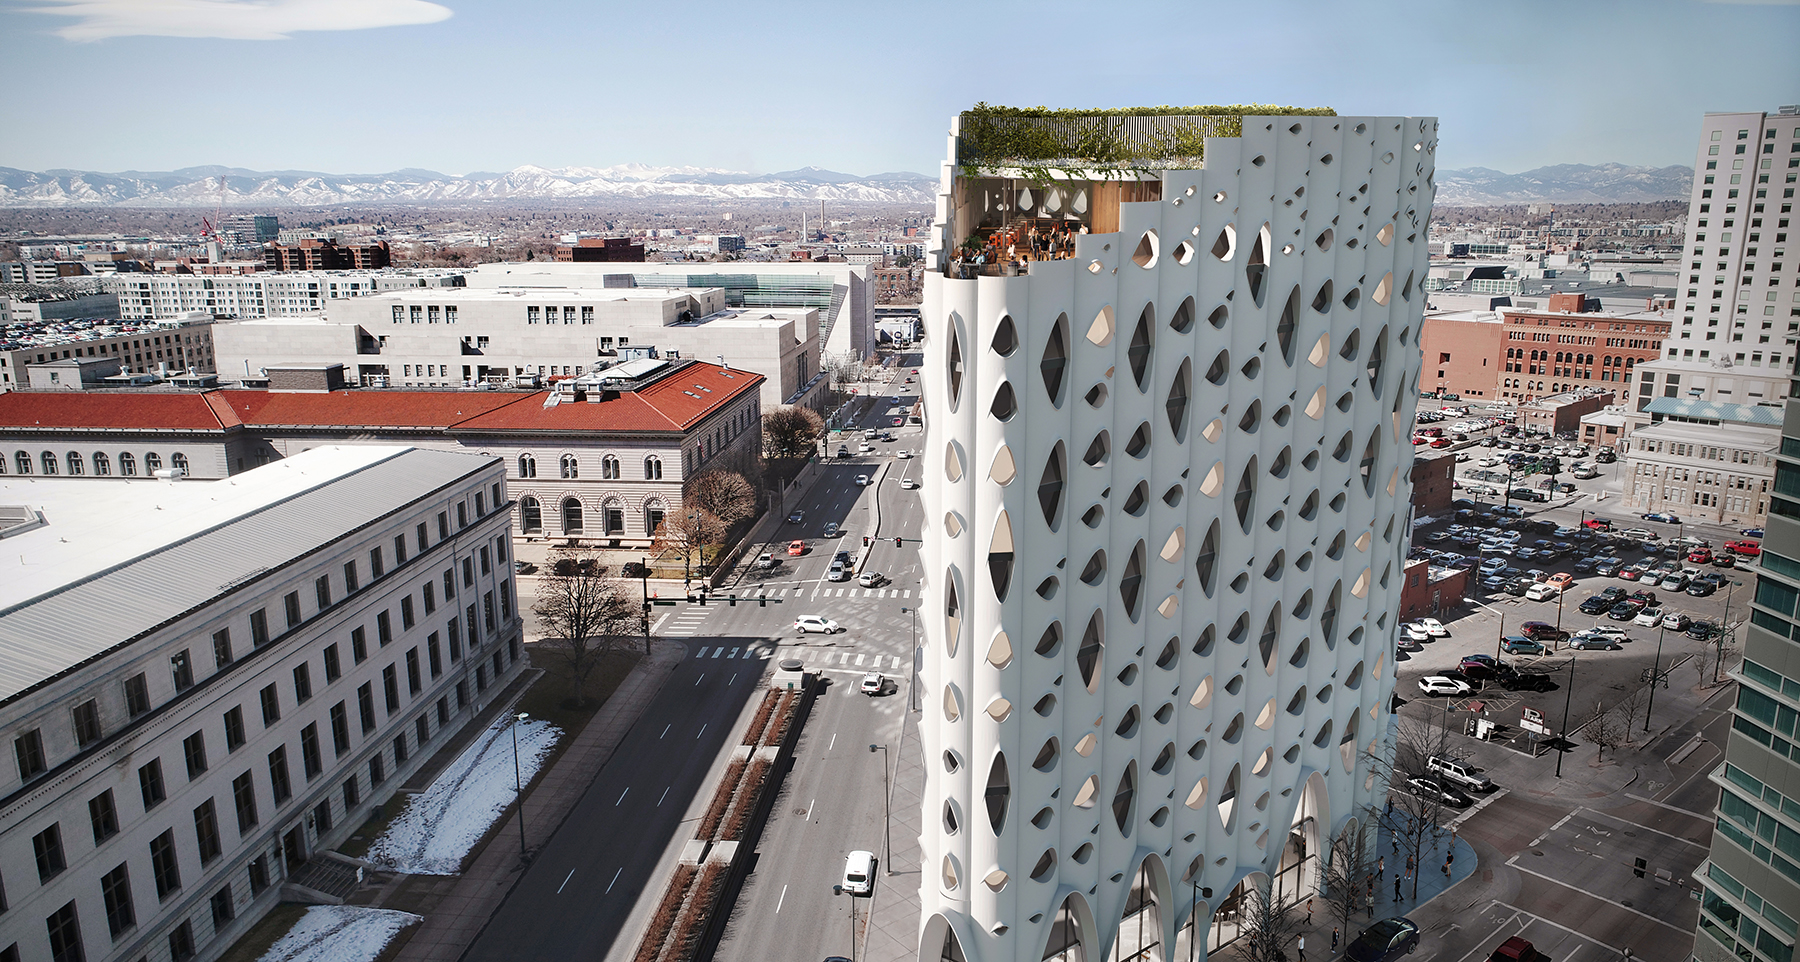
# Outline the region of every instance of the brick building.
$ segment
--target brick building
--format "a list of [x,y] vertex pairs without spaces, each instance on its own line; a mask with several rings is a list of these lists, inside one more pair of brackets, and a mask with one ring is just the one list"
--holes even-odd
[[269,244],[264,247],[264,269],[270,271],[336,270],[370,270],[390,267],[390,249],[385,241],[370,245],[339,245],[336,241],[327,239],[304,239],[293,245]]
[[1425,314],[1421,329],[1420,344],[1424,361],[1420,381],[1420,390],[1457,394],[1465,398],[1496,398],[1502,363],[1503,321],[1500,313],[1484,311],[1444,311]]
[[1454,458],[1449,452],[1419,449],[1410,472],[1414,488],[1412,503],[1415,517],[1434,516],[1441,517],[1450,511],[1454,493]]
[[1461,605],[1467,584],[1469,572],[1451,568],[1433,567],[1424,558],[1408,562],[1404,565],[1399,615],[1401,619],[1434,616]]
[[1553,311],[1502,311],[1504,342],[1498,396],[1521,401],[1586,388],[1600,388],[1624,395],[1637,364],[1660,358],[1663,341],[1669,336],[1672,320],[1661,312],[1603,313],[1587,310],[1594,303],[1581,294],[1552,295]]
[[624,262],[645,263],[645,247],[641,244],[635,244],[628,238],[581,238],[574,245],[557,247],[555,257],[558,262]]

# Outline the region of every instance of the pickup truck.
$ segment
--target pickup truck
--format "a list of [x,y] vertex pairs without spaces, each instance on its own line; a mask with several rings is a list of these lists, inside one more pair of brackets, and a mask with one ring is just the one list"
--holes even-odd
[[1530,941],[1519,937],[1510,937],[1496,949],[1489,957],[1490,962],[1548,962],[1548,957],[1537,951]]

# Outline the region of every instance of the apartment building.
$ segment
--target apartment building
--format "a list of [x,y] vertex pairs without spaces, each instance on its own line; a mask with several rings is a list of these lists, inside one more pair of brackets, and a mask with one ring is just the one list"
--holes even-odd
[[212,317],[205,314],[194,314],[146,324],[105,325],[70,334],[42,338],[40,343],[0,351],[0,392],[31,385],[29,366],[70,360],[111,359],[134,372],[214,373],[215,365]]
[[1676,304],[1678,327],[1664,351],[1666,358],[1693,361],[1728,358],[1738,365],[1786,370],[1793,353],[1783,341],[1800,330],[1800,257],[1790,256],[1789,248],[1795,189],[1800,178],[1800,106],[1784,106],[1775,113],[1707,113],[1702,120]]
[[1517,401],[1590,388],[1626,393],[1636,365],[1661,358],[1661,346],[1670,333],[1672,319],[1659,311],[1620,313],[1590,311],[1584,294],[1553,296],[1550,311],[1502,310],[1504,347],[1497,396]]
[[[1318,890],[1323,854],[1387,791],[1365,756],[1387,736],[1412,482],[1411,417],[1415,404],[1437,121],[1423,117],[1015,115],[997,109],[953,120],[923,289],[923,407],[935,441],[925,449],[921,697],[924,758],[920,961],[1188,958],[1238,939],[1238,912],[1253,887],[1290,902]],[[1204,155],[1123,162],[1056,154],[1061,174],[1047,187],[1015,145],[1073,146],[1083,123],[1107,123],[1133,144],[1204,143]]]
[[340,245],[334,240],[305,239],[291,245],[276,243],[266,244],[263,249],[263,270],[280,272],[301,271],[316,271],[379,270],[390,266],[390,247],[385,241],[360,245]]
[[119,274],[101,280],[102,290],[119,297],[119,316],[124,320],[151,320],[199,311],[221,318],[255,318],[317,314],[333,301],[410,288],[462,287],[465,271],[444,269],[389,269],[376,271],[352,271],[260,272],[236,275],[160,273]]
[[1763,550],[1754,569],[1755,585],[1748,621],[1742,627],[1743,661],[1731,675],[1739,685],[1723,761],[1708,777],[1719,790],[1715,827],[1707,859],[1692,872],[1701,906],[1692,953],[1699,962],[1787,962],[1793,955],[1800,919],[1800,732],[1795,731],[1800,715],[1800,583],[1800,462],[1792,454],[1800,449],[1800,402],[1789,400],[1781,424]]
[[369,445],[320,448],[220,482],[132,480],[109,485],[39,476],[0,478],[8,558],[20,558],[0,581],[0,731],[10,745],[10,763],[0,767],[0,956],[25,960],[215,959],[282,899],[286,881],[305,878],[314,855],[343,843],[489,696],[524,667],[508,534],[510,510],[500,461],[468,454]]

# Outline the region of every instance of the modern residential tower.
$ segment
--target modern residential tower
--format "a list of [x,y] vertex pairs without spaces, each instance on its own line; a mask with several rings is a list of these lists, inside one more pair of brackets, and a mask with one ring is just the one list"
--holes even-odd
[[927,422],[921,727],[926,761],[920,960],[1184,958],[1196,927],[1208,949],[1234,937],[1234,911],[1248,886],[1293,898],[1316,889],[1324,853],[1386,790],[1372,757],[1389,734],[1396,615],[1408,534],[1409,469],[1437,126],[1431,117],[1334,117],[1331,112],[1202,108],[1145,113],[1018,111],[984,107],[962,114],[951,130],[925,284],[923,360]]

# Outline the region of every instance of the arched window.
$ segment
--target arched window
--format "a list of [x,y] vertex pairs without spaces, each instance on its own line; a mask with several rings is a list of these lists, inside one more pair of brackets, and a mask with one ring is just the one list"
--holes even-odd
[[21,450],[15,453],[15,461],[17,472],[22,475],[28,475],[33,473],[33,465],[31,457],[29,453]]
[[574,479],[578,478],[578,463],[576,457],[571,454],[566,454],[561,457],[560,466],[560,471],[562,479]]
[[42,465],[44,475],[54,475],[58,473],[58,460],[54,453],[49,451],[43,451],[40,458]]
[[92,457],[92,462],[95,476],[110,476],[110,462],[108,456],[102,452],[95,452]]
[[180,471],[185,475],[189,472],[189,463],[184,453],[180,452],[176,452],[171,455],[170,463],[172,468]]
[[71,451],[64,455],[68,473],[72,476],[79,476],[84,474],[84,467],[82,455],[79,452]]
[[562,500],[562,523],[563,531],[567,534],[580,534],[583,529],[583,509],[580,501],[572,496]]
[[133,455],[128,452],[121,452],[119,456],[120,474],[126,477],[132,477],[137,475],[136,464]]
[[602,479],[609,480],[616,480],[620,478],[620,462],[615,456],[609,454],[602,458]]
[[144,457],[145,474],[149,475],[153,474],[162,468],[162,460],[160,455],[155,452],[147,452]]
[[518,457],[517,476],[521,478],[536,478],[535,458],[529,454],[523,454]]
[[541,532],[542,528],[541,506],[537,499],[531,496],[524,496],[520,501],[521,526],[523,532],[528,534]]
[[646,480],[661,480],[663,476],[662,469],[662,463],[659,457],[653,456],[645,458],[645,476]]

